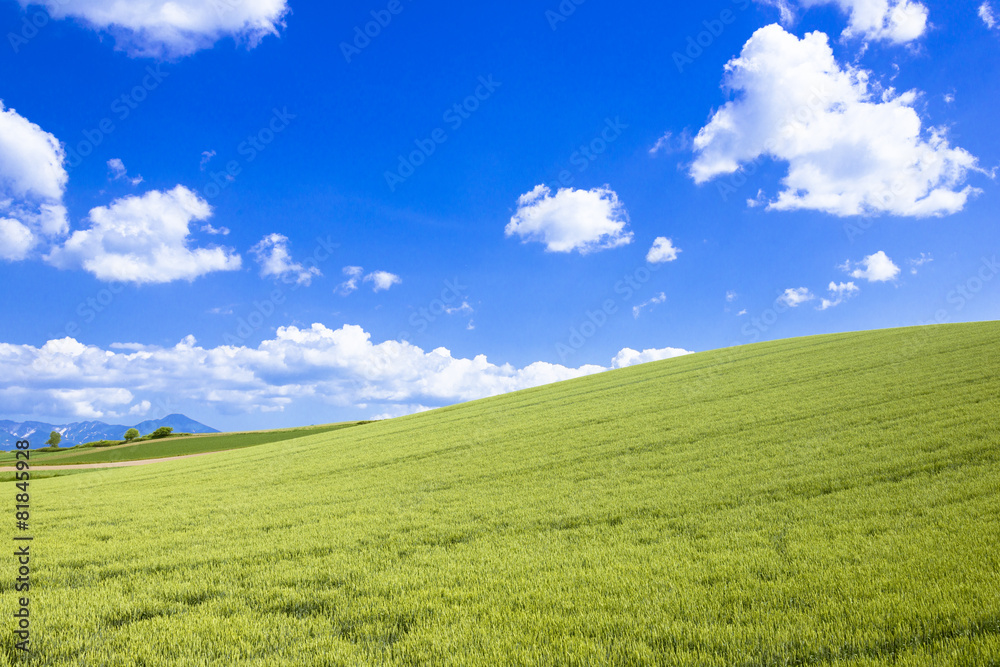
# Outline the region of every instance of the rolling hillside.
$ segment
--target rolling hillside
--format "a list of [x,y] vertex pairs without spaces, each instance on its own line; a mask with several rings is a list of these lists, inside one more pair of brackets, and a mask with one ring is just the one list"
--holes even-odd
[[[998,665],[1000,657],[1000,322],[821,336],[765,343],[665,360],[407,417],[195,459],[32,482],[34,664],[484,665]],[[10,620],[14,607],[11,577],[4,578],[2,615]],[[10,622],[0,626],[6,664],[14,663]],[[5,521],[8,545],[14,522]]]

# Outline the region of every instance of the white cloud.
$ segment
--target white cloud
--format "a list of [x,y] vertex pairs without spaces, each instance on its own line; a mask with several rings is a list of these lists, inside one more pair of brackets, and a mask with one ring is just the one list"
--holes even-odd
[[747,309],[743,309],[737,313],[737,316],[742,316],[747,314],[748,313]]
[[120,158],[113,158],[107,161],[107,165],[109,169],[111,180],[125,180],[134,186],[143,182],[143,177],[139,175],[133,178],[127,175],[127,170],[123,162]]
[[725,298],[727,302],[731,303],[737,299],[739,295],[734,291],[730,290],[726,292]]
[[612,360],[611,368],[622,368],[638,364],[661,360],[690,354],[693,352],[679,348],[674,348],[669,347],[660,349],[647,349],[640,352],[630,348],[623,348]]
[[519,198],[517,210],[505,229],[506,237],[519,236],[523,242],[535,241],[544,243],[548,252],[568,252],[577,251],[583,254],[629,244],[633,238],[632,231],[627,231],[628,215],[616,193],[606,186],[589,190],[562,188],[554,196],[546,185],[539,185]]
[[686,129],[680,134],[675,136],[672,132],[667,132],[657,140],[653,147],[648,150],[649,154],[654,156],[660,153],[668,154],[690,150],[691,144],[691,138]]
[[663,304],[666,300],[665,292],[661,292],[660,294],[644,302],[633,307],[633,316],[637,319],[644,308],[652,305]]
[[344,275],[348,277],[348,280],[340,284],[336,290],[340,294],[344,296],[348,295],[357,289],[359,280],[363,273],[363,268],[359,266],[347,266],[342,269]]
[[229,228],[222,226],[218,228],[213,227],[211,224],[207,223],[201,226],[201,231],[202,231],[211,235],[229,235],[231,232]]
[[919,258],[913,259],[909,259],[908,263],[911,267],[911,274],[918,274],[918,267],[922,266],[933,261],[932,256],[928,253],[924,253],[922,252]]
[[68,231],[67,213],[62,201],[68,175],[64,167],[65,153],[57,138],[5,106],[0,100],[0,220],[0,238],[3,242],[0,252],[0,259],[16,261],[25,259],[33,248],[43,239],[57,238]]
[[818,309],[823,310],[837,306],[845,300],[858,292],[859,288],[852,282],[842,283],[830,282],[828,288],[830,294],[829,298],[823,298]]
[[217,155],[216,151],[212,150],[210,151],[203,151],[199,163],[199,167],[201,171],[204,171],[211,159]]
[[918,95],[913,91],[897,94],[891,88],[878,95],[869,84],[869,72],[837,64],[825,34],[813,31],[800,40],[775,24],[759,29],[744,46],[740,56],[726,64],[725,86],[737,92],[737,98],[723,105],[694,139],[696,157],[689,173],[699,184],[768,157],[788,163],[788,172],[782,181],[783,189],[767,208],[777,210],[810,209],[841,216],[886,213],[903,216],[945,215],[961,210],[970,196],[980,191],[970,186],[962,187],[969,171],[979,171],[976,158],[963,149],[950,147],[942,128],[921,129],[922,121],[913,107]]
[[449,315],[454,314],[468,315],[474,313],[474,310],[467,301],[463,300],[462,305],[451,307],[445,305],[444,312]]
[[989,2],[983,2],[978,9],[978,15],[986,26],[991,29],[995,28],[997,25],[997,21],[996,16]]
[[805,287],[798,288],[788,288],[778,297],[777,302],[782,303],[789,307],[795,307],[812,300],[816,297]]
[[406,404],[392,407],[393,409],[374,415],[369,419],[373,420],[382,420],[395,418],[428,411],[434,408],[418,404]]
[[864,279],[870,282],[882,282],[894,280],[901,271],[883,251],[879,251],[853,264],[849,260],[839,268],[850,274],[852,278]]
[[0,259],[11,261],[17,261],[25,259],[36,243],[34,235],[30,229],[17,220],[6,218],[0,218]]
[[188,247],[189,226],[192,221],[204,221],[211,216],[211,207],[195,193],[179,185],[166,192],[152,190],[141,196],[130,196],[116,200],[106,207],[96,207],[89,212],[90,228],[74,232],[62,246],[53,249],[46,259],[55,266],[62,268],[83,268],[101,280],[138,283],[165,283],[177,280],[191,280],[211,272],[236,270],[241,267],[241,258],[230,249],[216,247],[192,249]]
[[780,21],[785,25],[790,25],[795,22],[796,19],[794,9],[788,0],[757,0],[759,4],[767,6],[775,7],[779,12]]
[[208,47],[227,36],[255,47],[266,35],[277,35],[288,9],[286,0],[122,0],[111,2],[104,0],[20,0],[22,6],[41,4],[55,20],[70,17],[80,19],[94,29],[111,33],[115,38],[117,48],[127,51],[132,56],[155,57],[172,57],[183,56]]
[[288,283],[294,283],[300,285],[310,285],[313,277],[322,275],[318,267],[314,266],[307,268],[300,263],[292,261],[288,247],[289,239],[281,234],[273,233],[266,236],[250,249],[261,268],[260,277],[273,277]]
[[155,404],[180,395],[226,414],[281,411],[293,402],[314,403],[318,411],[329,405],[369,410],[368,414],[393,414],[479,398],[687,353],[677,348],[643,351],[621,350],[607,367],[588,365],[575,368],[539,361],[520,368],[490,363],[484,355],[457,359],[445,347],[427,351],[403,341],[372,342],[370,335],[358,326],[347,325],[335,330],[316,323],[308,328],[284,327],[254,348],[235,344],[205,349],[190,335],[173,347],[133,344],[113,345],[108,349],[82,344],[70,338],[53,340],[38,348],[28,345],[0,344],[0,375],[5,379],[0,398],[9,414],[64,414],[76,417],[105,418],[144,410],[147,402]]
[[673,246],[671,239],[664,237],[656,237],[652,246],[648,252],[646,257],[646,261],[651,264],[670,262],[676,260],[681,250]]
[[801,4],[805,7],[827,4],[835,4],[843,11],[849,15],[849,26],[843,31],[844,36],[850,38],[857,37],[873,41],[890,41],[898,44],[912,41],[922,36],[927,30],[928,9],[923,4],[909,0],[801,0]]
[[376,292],[388,290],[394,285],[401,284],[402,280],[399,276],[386,271],[380,271],[371,272],[363,278],[364,282],[369,282],[373,283],[373,291]]

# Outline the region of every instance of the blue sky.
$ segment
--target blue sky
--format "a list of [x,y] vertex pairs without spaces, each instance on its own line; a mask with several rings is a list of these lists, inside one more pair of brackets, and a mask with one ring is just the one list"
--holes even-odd
[[1000,161],[996,112],[1000,4],[859,0],[681,3],[527,2],[485,7],[472,3],[239,1],[107,4],[93,0],[53,0],[39,4],[0,3],[0,101],[0,271],[4,317],[0,318],[0,418],[134,422],[178,411],[221,429],[262,428],[399,414],[693,351],[810,334],[1000,318],[996,169]]

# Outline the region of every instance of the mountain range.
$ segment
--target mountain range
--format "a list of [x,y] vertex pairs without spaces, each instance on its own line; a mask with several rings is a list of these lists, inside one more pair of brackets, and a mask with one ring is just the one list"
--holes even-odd
[[69,446],[101,440],[121,440],[128,428],[136,428],[142,435],[146,435],[163,426],[172,427],[176,433],[215,433],[219,431],[180,414],[172,414],[157,420],[148,420],[132,426],[114,425],[98,421],[77,422],[64,425],[55,425],[37,421],[16,422],[8,420],[0,420],[0,449],[13,449],[17,440],[29,439],[33,448],[42,447],[52,431],[56,431],[62,434],[61,446]]

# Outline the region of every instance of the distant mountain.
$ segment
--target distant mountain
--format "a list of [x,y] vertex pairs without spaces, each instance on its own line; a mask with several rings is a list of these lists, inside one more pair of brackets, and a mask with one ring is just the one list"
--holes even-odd
[[158,420],[148,420],[133,426],[113,425],[98,421],[77,422],[65,425],[56,425],[32,421],[18,423],[8,420],[0,420],[0,449],[13,449],[17,440],[29,439],[33,448],[42,447],[52,431],[59,431],[63,437],[61,446],[68,446],[101,440],[121,440],[128,428],[136,428],[142,436],[151,433],[161,426],[172,427],[175,432],[192,433],[215,433],[219,431],[180,414],[172,414]]

